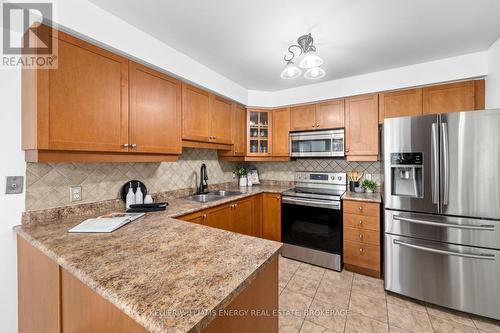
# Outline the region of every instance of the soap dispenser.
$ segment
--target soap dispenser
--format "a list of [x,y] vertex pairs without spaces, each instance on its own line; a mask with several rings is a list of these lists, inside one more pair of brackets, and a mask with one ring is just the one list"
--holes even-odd
[[135,195],[135,204],[143,204],[143,194],[141,190],[141,188],[139,182],[137,183],[137,187]]
[[129,209],[131,205],[136,203],[135,195],[133,191],[132,183],[130,182],[129,181],[129,186],[128,191],[126,197],[126,208]]

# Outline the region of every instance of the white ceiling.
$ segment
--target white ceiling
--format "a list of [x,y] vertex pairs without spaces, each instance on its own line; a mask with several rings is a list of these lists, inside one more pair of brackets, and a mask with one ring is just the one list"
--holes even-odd
[[[485,50],[500,36],[500,0],[352,0],[185,0],[89,0],[93,3],[248,89],[272,91],[429,61]],[[327,75],[319,81],[311,81],[301,78],[290,81],[281,79],[279,75],[284,65],[283,57],[288,46],[296,41],[298,36],[309,32],[313,34],[319,55],[325,60],[324,68]]]

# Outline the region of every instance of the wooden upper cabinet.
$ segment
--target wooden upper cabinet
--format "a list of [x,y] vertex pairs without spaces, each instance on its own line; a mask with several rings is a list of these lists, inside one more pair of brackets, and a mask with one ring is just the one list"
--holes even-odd
[[422,115],[422,88],[405,90],[383,93],[379,94],[379,122],[382,123],[384,118],[388,118],[408,116],[415,116]]
[[58,69],[23,70],[23,149],[123,152],[128,150],[123,146],[128,142],[128,60],[122,57],[71,36],[62,32],[58,32]]
[[218,150],[219,157],[241,157],[245,156],[246,140],[246,108],[242,106],[232,102],[231,121],[231,134],[233,145],[231,150]]
[[290,130],[293,131],[314,130],[316,127],[316,107],[315,103],[310,105],[295,106],[290,108]]
[[58,43],[58,66],[54,69],[22,69],[22,146],[26,153],[26,160],[32,162],[119,162],[176,160],[181,151],[180,142],[180,119],[181,93],[179,81],[158,72],[132,62],[125,58],[69,35],[43,26]]
[[345,99],[345,127],[346,155],[348,160],[354,160],[369,161],[377,159],[378,151],[378,94],[372,94],[352,97]]
[[290,138],[289,140],[290,124],[290,108],[286,107],[287,108],[282,108],[273,110],[273,117],[272,138],[273,136],[272,145],[273,145],[272,154],[274,156],[289,156],[289,146]]
[[339,128],[344,127],[344,99],[339,99],[337,100],[333,100],[317,104],[316,107],[316,129],[324,129]]
[[210,141],[210,93],[201,89],[182,83],[182,139],[187,140],[199,141],[206,142]]
[[232,118],[232,103],[220,97],[211,94],[211,100],[212,100],[210,112],[210,133],[211,141],[216,142],[214,143],[231,144],[232,142],[232,132],[231,130],[232,126],[231,122]]
[[182,83],[182,140],[210,143],[227,144],[232,144],[232,123],[231,119],[232,103],[220,97],[198,88]]
[[232,117],[233,115],[233,129],[232,127],[234,147],[233,150],[234,156],[245,156],[246,138],[246,108],[240,105],[234,104],[233,112]]
[[177,80],[138,64],[130,62],[129,82],[130,92],[129,129],[129,143],[134,145],[131,151],[150,153],[181,154],[181,83]]
[[247,109],[247,156],[270,157],[272,153],[272,144],[273,138],[272,134],[273,124],[273,114],[272,110],[266,109]]
[[435,86],[432,86],[423,88],[423,114],[434,114],[451,112],[468,111],[476,109],[475,106],[475,81],[467,81],[463,82],[460,82]]

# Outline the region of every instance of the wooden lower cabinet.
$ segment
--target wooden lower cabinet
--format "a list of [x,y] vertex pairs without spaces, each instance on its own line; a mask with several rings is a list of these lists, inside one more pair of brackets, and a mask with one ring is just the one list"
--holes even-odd
[[[216,317],[202,332],[207,333],[218,333],[222,332],[247,333],[261,332],[278,333],[278,317],[275,312],[278,308],[278,259],[276,258],[261,272],[258,275],[252,283],[225,308],[228,311],[234,311],[247,314],[234,316],[229,315]],[[252,312],[262,314],[257,316],[252,314]]]
[[191,213],[183,216],[179,219],[181,219],[185,221],[194,223],[199,224],[203,224],[203,222],[206,218],[207,216],[205,211],[199,211],[197,212]]
[[262,238],[262,204],[263,200],[262,199],[262,195],[257,195],[252,197],[253,210],[252,231],[252,236]]
[[[18,236],[18,316],[20,333],[80,333],[84,332],[101,333],[144,333],[150,332],[112,304],[96,293],[75,277],[23,239]],[[216,316],[202,332],[278,332],[278,317],[276,313],[278,309],[278,259],[274,258],[266,268],[259,273],[256,278],[224,309],[233,313],[246,313],[249,315],[237,316]],[[252,313],[269,313],[269,316],[262,316],[250,315]]]
[[254,210],[253,209],[253,202],[252,198],[246,198],[238,201],[232,205],[231,219],[233,224],[233,230],[236,232],[247,235],[252,235],[253,219]]
[[62,332],[67,333],[94,332],[92,333],[119,333],[123,332],[134,333],[143,333],[150,332],[135,321],[112,304],[96,293],[71,274],[61,268],[61,274],[60,278],[61,288],[61,304],[62,326]]
[[234,224],[232,218],[232,208],[230,204],[227,204],[209,209],[206,214],[206,218],[202,224],[212,227],[226,230],[230,231],[234,231]]
[[349,270],[368,275],[377,277],[381,277],[381,234],[380,203],[343,200],[343,253],[344,267]]
[[59,297],[60,289],[60,282],[59,280],[60,270],[58,265],[25,241],[25,240],[17,236],[18,302],[18,333],[30,333],[34,332],[47,333],[51,333],[60,332],[60,301]]
[[[181,220],[194,223],[201,224],[225,230],[232,231],[251,236],[271,239],[276,240],[277,234],[280,231],[279,227],[281,223],[280,209],[274,216],[266,215],[267,222],[268,226],[265,231],[267,237],[264,237],[263,218],[263,203],[265,194],[259,194],[222,205],[192,213],[179,217]],[[271,203],[276,201],[276,199],[271,199]],[[278,196],[280,199],[280,194],[274,195],[274,197]]]
[[277,241],[281,241],[281,195],[276,193],[263,193],[262,214],[262,237],[266,239]]
[[212,208],[180,216],[179,219],[185,221],[209,226],[248,235],[277,241],[281,241],[281,195],[277,193],[263,193]]

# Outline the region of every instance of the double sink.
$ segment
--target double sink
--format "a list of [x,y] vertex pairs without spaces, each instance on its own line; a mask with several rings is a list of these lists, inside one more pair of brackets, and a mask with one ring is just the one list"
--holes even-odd
[[224,198],[229,197],[240,195],[243,193],[239,191],[228,191],[220,190],[218,191],[210,192],[206,194],[197,194],[186,197],[184,199],[191,201],[199,202],[202,203],[211,202],[224,199]]

